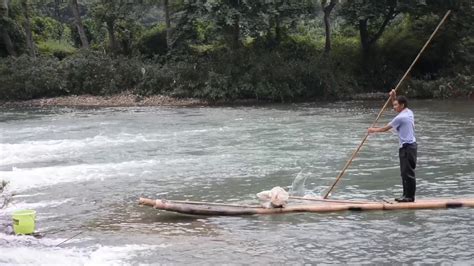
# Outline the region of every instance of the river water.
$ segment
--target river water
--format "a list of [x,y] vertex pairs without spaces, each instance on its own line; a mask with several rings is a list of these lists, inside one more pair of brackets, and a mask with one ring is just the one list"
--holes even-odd
[[[0,179],[9,181],[5,195],[12,194],[11,203],[0,212],[0,263],[63,264],[122,264],[155,263],[265,264],[344,263],[474,263],[474,209],[461,208],[457,209],[325,213],[230,217],[196,217],[163,212],[136,205],[139,197],[179,199],[220,202],[254,203],[256,193],[277,186],[288,187],[299,173],[307,177],[305,188],[307,193],[321,194],[333,180],[361,139],[383,102],[374,101],[240,107],[166,108],[162,107],[78,109],[62,108],[32,109],[3,109],[0,115]],[[417,198],[442,197],[474,197],[474,103],[466,102],[414,101],[412,107],[416,115],[419,156],[417,171],[418,183]],[[401,190],[398,163],[397,140],[395,134],[387,133],[370,137],[366,145],[332,195],[336,199],[357,199],[380,200],[399,196]],[[16,236],[9,234],[10,215],[13,210],[31,208],[37,211],[37,231],[44,237]],[[389,110],[380,120],[385,124],[395,113]],[[56,245],[79,233],[76,237],[61,245]]]

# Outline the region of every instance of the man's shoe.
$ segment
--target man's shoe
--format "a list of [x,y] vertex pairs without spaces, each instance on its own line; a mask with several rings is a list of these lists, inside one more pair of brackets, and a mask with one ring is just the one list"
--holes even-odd
[[404,195],[398,198],[393,199],[398,202],[406,198],[406,196]]
[[400,202],[414,202],[414,198],[403,197],[401,198],[396,198],[395,201]]

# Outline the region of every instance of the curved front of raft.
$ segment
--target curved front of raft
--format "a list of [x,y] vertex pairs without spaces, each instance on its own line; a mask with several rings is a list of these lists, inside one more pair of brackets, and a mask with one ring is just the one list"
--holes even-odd
[[329,212],[354,211],[392,210],[411,209],[440,209],[449,208],[474,207],[474,198],[454,199],[421,199],[411,203],[397,203],[379,202],[355,203],[349,203],[347,200],[342,203],[332,202],[325,202],[314,204],[299,204],[289,205],[283,208],[264,208],[259,206],[247,205],[239,205],[203,202],[179,201],[160,199],[155,199],[139,198],[139,204],[153,207],[157,209],[186,214],[197,215],[243,215],[266,214],[288,213],[301,212],[314,212],[318,213]]

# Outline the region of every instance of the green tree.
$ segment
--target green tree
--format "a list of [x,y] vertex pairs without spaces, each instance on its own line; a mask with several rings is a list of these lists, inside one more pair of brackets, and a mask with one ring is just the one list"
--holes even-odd
[[169,0],[163,0],[163,5],[165,12],[165,16],[166,34],[166,41],[168,49],[170,49],[172,44],[171,41],[171,26],[170,9]]
[[24,18],[24,21],[23,26],[25,30],[27,43],[28,51],[31,57],[36,57],[36,46],[34,41],[32,32],[31,27],[30,11],[30,7],[28,1],[29,0],[21,0],[21,5]]
[[262,32],[266,32],[267,38],[275,40],[276,44],[280,43],[285,35],[290,31],[295,28],[300,21],[308,18],[316,9],[316,4],[314,1],[302,0],[270,0],[268,1],[249,1],[250,5],[251,5],[249,17],[249,25],[252,30],[251,33],[253,37],[261,35]]
[[89,48],[89,42],[85,32],[79,10],[79,6],[77,0],[70,0],[70,6],[72,11],[74,15],[74,20],[81,42],[83,48]]
[[[134,9],[133,2],[129,1],[98,0],[97,2],[93,4],[91,12],[93,17],[99,25],[105,25],[108,35],[109,46],[109,50],[113,53],[118,53],[122,50],[119,44],[119,41],[117,35],[118,30],[116,26],[120,23],[132,23],[135,14]],[[127,39],[131,39],[132,32],[127,29],[123,29],[123,33]]]
[[164,21],[165,36],[167,49],[170,50],[176,40],[173,34],[174,29],[172,23],[176,12],[181,9],[184,3],[183,0],[172,0],[174,1],[166,0],[149,0],[144,2],[141,6],[143,10],[139,12],[146,12],[149,10],[145,10],[149,7],[154,7],[161,11],[161,8],[164,14],[162,19],[159,14],[154,14],[159,21]]
[[211,31],[214,40],[223,40],[230,47],[234,50],[242,46],[242,40],[246,37],[259,38],[264,36],[279,43],[283,37],[290,29],[295,27],[300,20],[304,19],[306,14],[311,14],[314,10],[315,5],[314,1],[304,0],[274,0],[262,1],[240,0],[193,0],[185,3],[180,15],[180,25],[181,33],[186,32],[190,38],[194,37],[197,25],[207,24],[207,30]]
[[8,30],[14,22],[9,18],[9,1],[7,0],[2,0],[0,8],[0,32],[2,39],[4,45],[9,55],[16,56],[16,52],[12,40],[8,31]]
[[326,54],[329,54],[331,49],[331,29],[330,16],[332,11],[336,5],[338,1],[336,0],[330,0],[328,4],[328,0],[321,0],[321,6],[323,10],[324,15],[323,19],[325,27],[325,50],[324,50]]
[[405,12],[410,9],[414,9],[423,1],[415,0],[359,0],[355,1],[345,1],[340,11],[341,14],[345,19],[348,24],[358,29],[360,38],[360,42],[363,53],[366,59],[388,26],[401,12]]

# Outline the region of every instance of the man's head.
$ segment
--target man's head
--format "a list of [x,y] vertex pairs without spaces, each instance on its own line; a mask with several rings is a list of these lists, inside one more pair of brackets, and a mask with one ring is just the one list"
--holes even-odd
[[408,101],[406,97],[404,96],[397,96],[393,101],[393,107],[395,111],[399,113],[404,110],[404,109],[408,107]]

